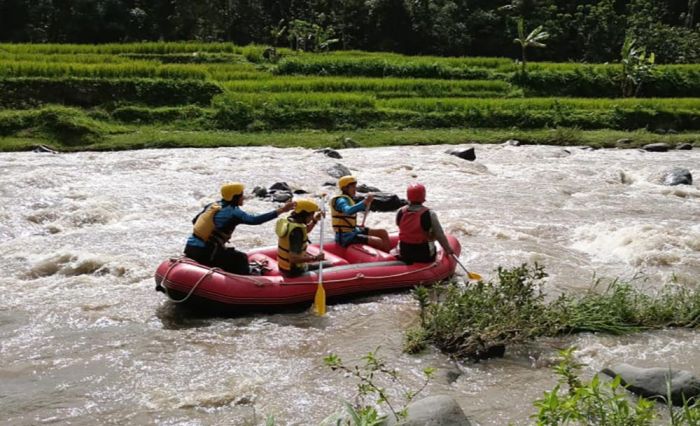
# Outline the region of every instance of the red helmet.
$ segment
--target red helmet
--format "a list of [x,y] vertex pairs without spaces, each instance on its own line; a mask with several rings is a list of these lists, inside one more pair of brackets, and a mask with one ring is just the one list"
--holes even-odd
[[409,202],[416,203],[424,203],[426,195],[426,191],[425,186],[419,183],[410,183],[407,189],[407,198]]

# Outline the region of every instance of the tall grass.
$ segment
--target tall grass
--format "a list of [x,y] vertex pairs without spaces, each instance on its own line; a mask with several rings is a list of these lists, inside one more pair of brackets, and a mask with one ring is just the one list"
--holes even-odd
[[494,99],[473,99],[407,98],[405,99],[397,99],[381,100],[376,103],[378,107],[427,112],[469,111],[474,109],[485,110],[492,110],[499,109],[569,111],[576,110],[588,110],[611,111],[618,109],[639,109],[681,111],[700,111],[700,98],[654,98],[636,99],[632,98],[622,99],[557,98]]
[[421,325],[407,333],[406,348],[414,353],[431,343],[444,351],[461,358],[480,358],[497,348],[515,345],[542,336],[553,336],[583,331],[619,334],[671,326],[693,328],[700,326],[700,291],[671,285],[663,288],[659,293],[650,295],[642,293],[627,283],[615,281],[601,292],[595,287],[588,294],[578,297],[563,295],[552,303],[546,303],[542,292],[543,282],[547,275],[542,267],[535,263],[534,267],[523,265],[510,269],[498,268],[496,281],[480,282],[465,288],[452,284],[436,288],[431,296],[427,289],[417,289],[414,294],[421,308]]
[[392,93],[394,97],[402,95],[409,96],[442,96],[446,97],[459,96],[469,96],[474,93],[486,96],[501,97],[505,96],[511,92],[512,86],[503,81],[483,80],[471,80],[461,81],[426,79],[374,78],[305,77],[297,77],[287,76],[271,78],[261,81],[243,81],[227,82],[223,84],[224,89],[231,92],[373,92],[380,96]]
[[198,79],[202,80],[207,78],[206,71],[196,65],[180,64],[174,64],[162,65],[156,62],[134,61],[126,63],[118,63],[102,64],[92,63],[88,64],[74,63],[44,62],[16,61],[2,61],[0,65],[0,77],[69,77],[116,78],[126,78],[130,77],[147,78],[190,79]]
[[16,53],[59,54],[75,54],[79,53],[102,54],[143,53],[161,54],[195,52],[204,52],[243,53],[243,47],[228,43],[179,42],[138,42],[136,43],[112,43],[95,45],[89,44],[14,44],[4,43],[0,44],[0,51]]
[[74,54],[54,54],[32,53],[11,53],[0,51],[0,62],[53,62],[79,64],[111,64],[131,62],[134,59],[121,55],[84,53]]
[[247,104],[255,108],[266,108],[270,107],[291,108],[295,109],[300,108],[318,108],[322,107],[331,108],[374,108],[375,104],[375,99],[372,95],[349,93],[335,93],[331,94],[323,93],[289,92],[283,92],[279,93],[230,93],[219,95],[215,98],[215,104],[237,103],[238,102]]

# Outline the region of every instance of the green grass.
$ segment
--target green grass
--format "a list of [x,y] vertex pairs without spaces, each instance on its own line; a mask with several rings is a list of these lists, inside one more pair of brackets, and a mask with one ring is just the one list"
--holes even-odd
[[207,79],[207,73],[199,66],[188,64],[168,64],[164,65],[157,62],[139,61],[133,61],[126,63],[109,63],[105,64],[91,63],[61,63],[57,62],[3,61],[0,65],[0,77],[63,77],[124,78],[134,77],[143,78],[192,79]]
[[61,141],[42,133],[37,134],[0,137],[0,151],[14,151],[29,150],[41,143],[61,151],[98,150],[121,150],[151,148],[216,147],[261,146],[316,148],[328,147],[341,148],[344,138],[350,138],[363,147],[379,147],[405,145],[428,145],[473,143],[498,144],[510,139],[515,139],[527,144],[564,145],[570,146],[585,145],[598,148],[614,147],[617,140],[623,138],[631,138],[630,147],[637,147],[648,143],[663,142],[671,144],[697,142],[700,138],[700,133],[685,133],[669,135],[660,135],[646,131],[624,132],[604,130],[592,131],[583,131],[575,129],[529,130],[497,129],[429,129],[379,130],[373,129],[339,132],[331,132],[312,130],[265,132],[245,132],[182,130],[148,125],[132,126],[125,125],[111,127],[104,133],[99,142],[87,142],[81,145],[63,145]]
[[[660,141],[675,143],[695,140],[700,126],[700,98],[678,98],[700,93],[700,64],[659,66],[642,94],[667,98],[618,99],[620,64],[530,63],[528,76],[518,74],[515,61],[505,58],[411,56],[382,52],[338,51],[308,54],[278,47],[272,56],[265,45],[237,46],[229,43],[153,42],[93,45],[61,44],[0,44],[0,109],[0,129],[9,141],[0,149],[22,149],[31,145],[26,139],[42,139],[63,148],[119,149],[149,146],[290,145],[275,136],[274,130],[297,146],[328,144],[341,135],[357,135],[365,146],[423,143],[456,143],[470,140],[492,144],[514,137],[526,143],[609,146],[622,137],[634,139],[633,146]],[[62,110],[59,120],[41,126],[31,114],[13,116],[10,111],[38,108],[48,115],[53,103],[83,108]],[[73,123],[88,136],[73,137],[66,147],[66,134],[50,129]],[[662,136],[642,131],[631,134],[614,130],[659,129],[679,130],[678,135]],[[311,135],[309,141],[296,139],[296,134]],[[93,118],[90,107],[105,111]]]
[[582,296],[563,295],[553,302],[546,302],[542,292],[543,280],[547,275],[542,267],[536,264],[532,267],[524,264],[510,269],[498,268],[496,280],[471,284],[465,288],[451,283],[431,290],[419,288],[413,293],[421,308],[420,325],[408,331],[406,337],[406,349],[416,353],[431,344],[458,358],[485,358],[496,348],[517,345],[538,337],[566,335],[578,332],[602,332],[612,334],[622,334],[668,327],[696,328],[700,326],[700,290],[671,284],[664,287],[656,294],[645,294],[633,288],[632,284],[614,281],[605,288],[593,288]]
[[232,81],[221,84],[224,89],[231,92],[373,92],[378,97],[390,95],[395,96],[411,96],[450,97],[478,95],[484,96],[499,97],[507,96],[513,89],[509,83],[503,81],[483,80],[470,80],[460,81],[429,79],[371,78],[308,77],[292,76],[284,76],[265,79],[258,81]]

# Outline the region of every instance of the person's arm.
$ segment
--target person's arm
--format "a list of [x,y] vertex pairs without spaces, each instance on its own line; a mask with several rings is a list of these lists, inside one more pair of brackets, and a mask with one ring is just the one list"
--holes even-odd
[[318,212],[314,215],[314,219],[308,224],[307,225],[307,233],[311,233],[315,226],[323,217],[324,216],[322,212]]
[[435,212],[430,209],[431,228],[431,232],[435,238],[440,244],[445,252],[449,255],[454,253],[447,239],[443,229],[439,221]]
[[236,215],[239,219],[242,224],[254,225],[258,225],[267,222],[276,218],[282,213],[288,211],[292,210],[295,206],[295,202],[289,202],[284,205],[270,212],[258,215],[251,215],[239,208],[235,209],[234,215]]
[[336,205],[336,209],[346,215],[351,215],[357,213],[366,209],[366,205],[365,200],[352,206],[350,206],[346,198],[339,198],[335,200]]

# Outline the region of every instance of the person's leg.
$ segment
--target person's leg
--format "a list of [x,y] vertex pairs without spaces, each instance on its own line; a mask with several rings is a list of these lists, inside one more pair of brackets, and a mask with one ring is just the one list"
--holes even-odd
[[186,245],[184,252],[185,256],[203,265],[212,266],[211,255],[211,251],[205,248]]
[[241,275],[249,275],[250,272],[247,254],[239,251],[233,248],[227,248],[218,252],[215,265],[228,272]]
[[389,236],[387,231],[383,229],[368,229],[368,243],[373,247],[388,253],[391,249],[391,245]]

